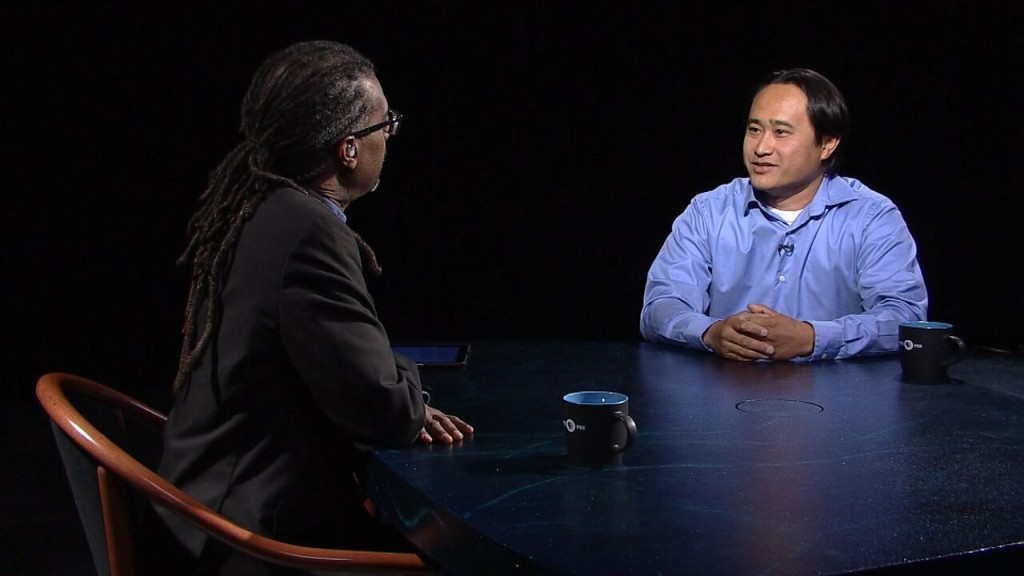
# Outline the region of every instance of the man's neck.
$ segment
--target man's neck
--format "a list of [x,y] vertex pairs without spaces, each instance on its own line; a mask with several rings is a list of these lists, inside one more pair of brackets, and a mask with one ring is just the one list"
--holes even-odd
[[351,201],[351,196],[349,192],[339,185],[333,180],[325,180],[316,184],[315,189],[323,196],[338,206],[344,211]]
[[790,211],[794,211],[801,210],[811,202],[815,196],[819,188],[824,177],[824,173],[821,173],[804,187],[799,190],[789,194],[783,195],[775,195],[755,190],[755,194],[765,205],[779,210]]

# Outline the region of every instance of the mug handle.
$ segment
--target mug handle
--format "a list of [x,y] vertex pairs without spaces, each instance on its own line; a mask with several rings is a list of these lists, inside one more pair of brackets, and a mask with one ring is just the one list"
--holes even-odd
[[952,348],[952,352],[943,365],[948,366],[959,362],[966,356],[966,346],[964,341],[960,337],[953,335],[948,335],[946,338],[947,343],[951,344]]
[[625,450],[632,446],[635,441],[637,433],[637,429],[634,420],[628,415],[624,414],[621,412],[616,412],[615,415],[617,419],[624,424],[626,432],[626,440],[624,445],[613,444],[611,448],[612,452],[620,452]]

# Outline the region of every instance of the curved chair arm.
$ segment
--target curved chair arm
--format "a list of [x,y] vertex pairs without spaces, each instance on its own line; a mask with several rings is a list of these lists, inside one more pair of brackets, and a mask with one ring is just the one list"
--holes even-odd
[[97,430],[68,400],[67,394],[72,393],[96,398],[118,409],[123,416],[161,430],[166,422],[166,416],[129,396],[86,378],[66,373],[49,373],[40,378],[36,386],[37,397],[53,422],[74,442],[105,468],[161,506],[180,516],[195,526],[228,545],[269,562],[310,570],[376,573],[436,574],[417,554],[407,553],[317,548],[290,544],[266,537],[241,527],[196,500],[142,464]]

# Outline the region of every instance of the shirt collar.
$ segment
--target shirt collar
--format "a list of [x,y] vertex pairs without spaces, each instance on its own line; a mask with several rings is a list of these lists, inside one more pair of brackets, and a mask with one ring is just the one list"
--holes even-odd
[[317,197],[327,208],[327,209],[337,216],[343,223],[347,223],[347,217],[342,209],[336,203],[325,197],[317,193]]
[[[812,200],[804,209],[812,215],[818,215],[830,207],[846,203],[854,199],[856,194],[845,179],[826,173],[823,178]],[[748,185],[745,193],[746,199],[744,216],[753,208],[764,208],[767,212],[768,206],[762,206],[755,196],[753,187]]]

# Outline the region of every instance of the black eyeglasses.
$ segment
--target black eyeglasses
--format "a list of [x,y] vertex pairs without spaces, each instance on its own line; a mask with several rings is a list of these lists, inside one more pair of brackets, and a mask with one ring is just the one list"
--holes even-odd
[[387,120],[353,132],[349,135],[358,138],[362,138],[376,131],[383,129],[388,136],[393,136],[397,134],[403,115],[398,111],[389,109],[387,112]]

